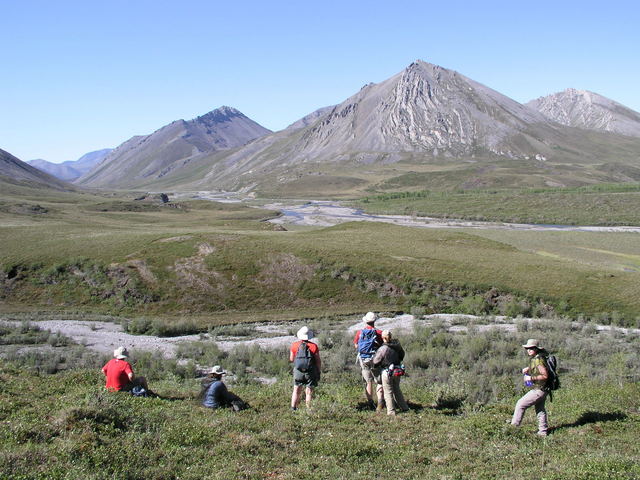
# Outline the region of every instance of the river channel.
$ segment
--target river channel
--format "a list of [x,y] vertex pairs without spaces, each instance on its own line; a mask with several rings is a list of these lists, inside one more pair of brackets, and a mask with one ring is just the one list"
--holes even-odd
[[[306,226],[331,226],[345,222],[360,221],[382,222],[404,226],[423,228],[451,228],[556,231],[612,232],[625,233],[640,233],[640,226],[588,226],[532,224],[495,222],[488,222],[399,215],[378,215],[368,214],[359,209],[341,205],[339,202],[321,201],[293,201],[289,202],[277,202],[264,204],[261,208],[280,211],[283,215],[269,221],[276,224]],[[254,200],[243,198],[234,193],[200,192],[179,195],[220,202],[249,203],[256,205]]]

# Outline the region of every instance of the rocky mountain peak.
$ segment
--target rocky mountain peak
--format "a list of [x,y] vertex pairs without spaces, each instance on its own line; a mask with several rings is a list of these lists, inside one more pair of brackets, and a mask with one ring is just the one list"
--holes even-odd
[[569,88],[564,91],[530,101],[527,105],[537,110],[550,119],[558,123],[569,126],[579,128],[612,132],[630,136],[640,136],[640,114],[606,97],[590,91]]
[[209,124],[221,123],[230,121],[237,117],[245,117],[241,112],[234,108],[226,106],[222,106],[203,115],[196,118],[195,121],[198,122]]

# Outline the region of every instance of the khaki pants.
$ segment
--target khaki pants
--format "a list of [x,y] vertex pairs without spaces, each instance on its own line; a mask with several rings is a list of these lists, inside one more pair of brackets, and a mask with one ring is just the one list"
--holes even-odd
[[397,376],[390,376],[388,371],[384,369],[381,374],[382,385],[387,411],[388,414],[392,414],[398,409],[405,411],[410,410],[400,389],[400,381],[401,377]]
[[546,435],[548,430],[547,415],[545,407],[545,401],[548,393],[539,389],[533,389],[520,398],[516,404],[511,424],[517,426],[521,424],[523,416],[528,407],[535,406],[538,424],[538,434]]

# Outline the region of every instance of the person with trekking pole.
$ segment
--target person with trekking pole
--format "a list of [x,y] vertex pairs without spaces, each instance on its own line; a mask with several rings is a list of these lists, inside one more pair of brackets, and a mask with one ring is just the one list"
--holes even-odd
[[[365,394],[367,402],[370,408],[376,408],[376,411],[380,412],[384,410],[384,402],[383,389],[381,384],[377,384],[375,378],[372,359],[379,347],[383,344],[382,335],[382,331],[375,328],[375,323],[379,316],[373,312],[368,312],[362,319],[366,326],[362,329],[357,331],[354,337],[353,344],[357,352],[357,361],[361,368],[361,373],[365,383]],[[374,387],[375,388],[377,400],[377,408],[373,398]]]
[[307,410],[311,408],[311,404],[314,389],[320,380],[321,362],[318,345],[309,340],[315,335],[308,327],[304,326],[298,330],[296,335],[299,340],[293,343],[290,348],[290,362],[293,362],[293,373],[294,383],[291,401],[291,410],[297,410],[303,389],[305,390],[305,398]]
[[516,404],[511,423],[514,426],[520,426],[525,410],[534,405],[538,423],[538,435],[546,437],[548,433],[548,428],[547,413],[545,407],[545,402],[549,392],[547,388],[547,382],[549,375],[547,364],[547,352],[540,346],[540,342],[536,339],[529,339],[526,344],[522,345],[526,352],[529,358],[529,366],[523,368],[525,386],[531,388],[525,395],[520,398]]

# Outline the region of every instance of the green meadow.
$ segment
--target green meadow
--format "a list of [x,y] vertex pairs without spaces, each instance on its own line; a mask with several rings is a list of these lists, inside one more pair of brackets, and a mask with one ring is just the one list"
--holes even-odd
[[188,316],[204,331],[211,325],[274,318],[300,318],[367,311],[373,309],[427,313],[443,312],[537,316],[568,316],[627,326],[638,326],[640,306],[640,243],[634,233],[568,232],[523,232],[483,229],[419,229],[367,222],[354,222],[326,228],[301,228],[285,231],[266,221],[279,213],[240,205],[190,200],[165,205],[149,200],[135,201],[133,195],[72,193],[40,195],[36,191],[4,199],[0,205],[0,294],[2,311],[45,310],[159,316],[177,320]]
[[[184,344],[177,350],[180,362],[137,351],[131,358],[135,371],[146,376],[159,398],[135,398],[125,393],[106,393],[99,368],[107,359],[55,335],[40,331],[35,323],[0,328],[0,340],[5,354],[0,371],[0,471],[5,479],[222,479],[369,478],[514,479],[534,474],[540,479],[627,479],[640,477],[640,418],[637,333],[599,332],[594,325],[565,321],[515,322],[516,331],[480,328],[486,322],[457,324],[469,329],[453,333],[443,323],[419,327],[413,335],[398,334],[406,352],[407,375],[400,382],[411,411],[392,417],[369,410],[364,401],[359,370],[355,365],[351,337],[340,327],[359,318],[326,317],[312,322],[323,359],[323,373],[311,410],[290,411],[291,376],[286,349],[264,350],[257,347],[221,352],[211,339]],[[517,399],[523,392],[520,370],[527,360],[520,345],[528,336],[544,338],[546,346],[559,357],[562,386],[547,403],[551,431],[547,438],[537,438],[534,412],[528,410],[521,428],[507,426]],[[246,412],[210,411],[200,406],[200,387],[195,364],[223,364],[231,373],[226,379],[229,388],[252,405]],[[249,326],[242,332],[228,329],[222,333],[253,335]],[[258,382],[257,377],[271,379],[268,384]]]
[[471,220],[522,223],[572,225],[640,225],[640,186],[636,184],[602,184],[596,185],[568,188],[490,189],[467,190],[429,191],[425,190],[375,194],[363,198],[354,203],[369,213],[426,216],[440,218],[458,218]]

